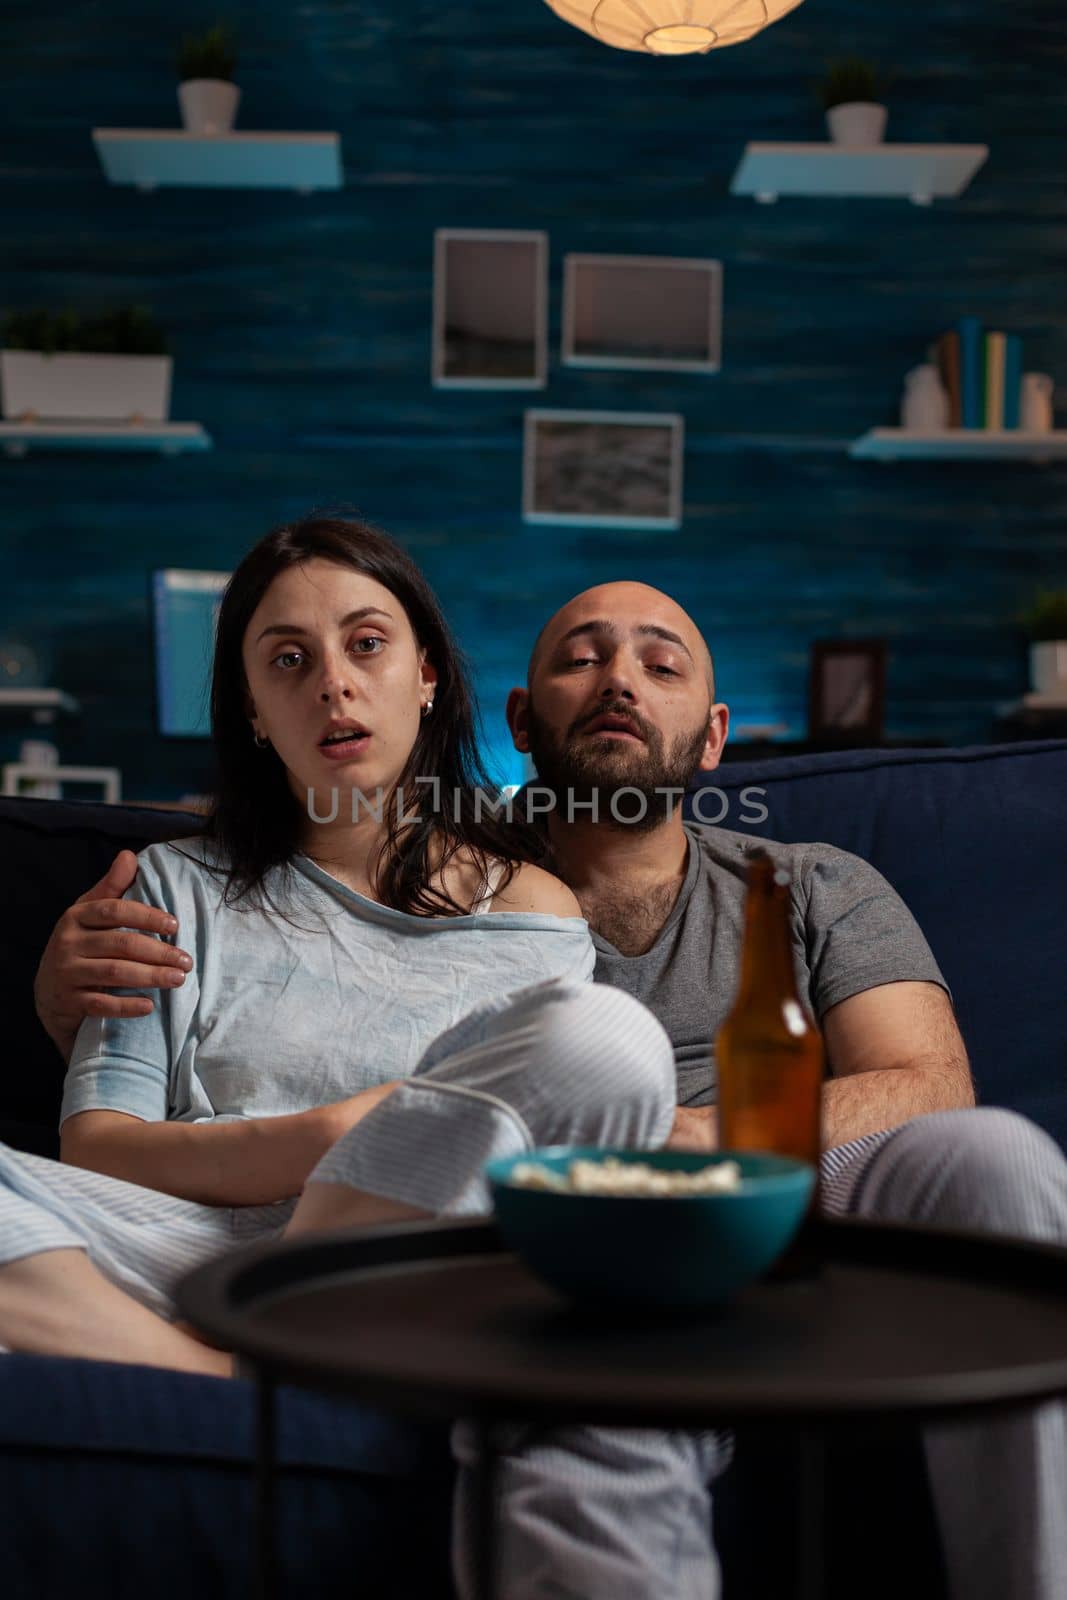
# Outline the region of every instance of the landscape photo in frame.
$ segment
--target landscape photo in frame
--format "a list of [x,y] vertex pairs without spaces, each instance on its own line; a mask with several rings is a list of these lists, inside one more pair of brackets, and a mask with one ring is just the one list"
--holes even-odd
[[684,423],[681,415],[670,413],[530,410],[525,416],[523,514],[528,522],[628,528],[673,529],[681,525]]
[[544,232],[437,229],[434,238],[434,281],[432,379],[437,387],[543,388],[547,375],[547,295],[548,239]]
[[569,254],[564,259],[562,357],[566,365],[579,366],[717,372],[721,365],[722,264],[714,259]]

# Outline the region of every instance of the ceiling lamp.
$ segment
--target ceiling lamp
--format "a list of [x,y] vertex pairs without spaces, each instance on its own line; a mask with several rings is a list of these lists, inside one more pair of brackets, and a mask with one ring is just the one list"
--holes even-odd
[[562,19],[611,47],[665,56],[693,54],[744,42],[801,4],[801,0],[545,0],[551,9]]

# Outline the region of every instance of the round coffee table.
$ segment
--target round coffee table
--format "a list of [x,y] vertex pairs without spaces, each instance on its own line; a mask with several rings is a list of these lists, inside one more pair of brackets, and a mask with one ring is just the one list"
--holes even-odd
[[702,1428],[772,1421],[806,1441],[798,1593],[821,1594],[821,1471],[811,1442],[837,1427],[901,1426],[975,1411],[1011,1409],[1067,1392],[1067,1248],[841,1219],[809,1223],[805,1250],[823,1263],[816,1275],[784,1281],[763,1279],[716,1312],[657,1317],[579,1310],[540,1284],[504,1246],[493,1224],[480,1220],[394,1226],[249,1247],[200,1268],[178,1286],[179,1314],[251,1365],[260,1387],[257,1457],[257,1544],[260,1593],[274,1596],[274,1390],[282,1382],[338,1393],[416,1418],[469,1418],[479,1431],[483,1461],[478,1498],[478,1575],[484,1600],[494,1595],[493,1429],[502,1422],[581,1423],[625,1427]]

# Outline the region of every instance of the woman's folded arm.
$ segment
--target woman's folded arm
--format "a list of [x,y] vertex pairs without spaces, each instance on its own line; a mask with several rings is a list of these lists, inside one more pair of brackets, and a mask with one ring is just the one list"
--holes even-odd
[[387,1082],[335,1103],[297,1113],[217,1122],[148,1121],[120,1111],[92,1109],[71,1114],[61,1126],[61,1159],[65,1162],[203,1204],[229,1206],[264,1204],[299,1195],[311,1170],[335,1141],[365,1116],[394,1086]]

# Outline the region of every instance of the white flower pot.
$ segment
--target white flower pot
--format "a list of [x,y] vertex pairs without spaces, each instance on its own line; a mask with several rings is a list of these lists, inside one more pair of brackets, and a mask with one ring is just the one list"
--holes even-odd
[[217,135],[230,132],[234,124],[240,96],[240,89],[230,81],[210,79],[190,79],[179,84],[178,95],[183,124],[186,131],[198,135]]
[[888,111],[886,106],[871,102],[846,102],[833,107],[825,113],[831,140],[841,145],[855,148],[876,146],[882,143],[887,123]]
[[0,350],[0,397],[5,420],[130,421],[165,421],[169,419],[172,360],[169,356],[78,353],[44,354],[30,351]]
[[1030,647],[1030,664],[1032,688],[1035,693],[1059,699],[1067,704],[1067,640],[1034,642]]

